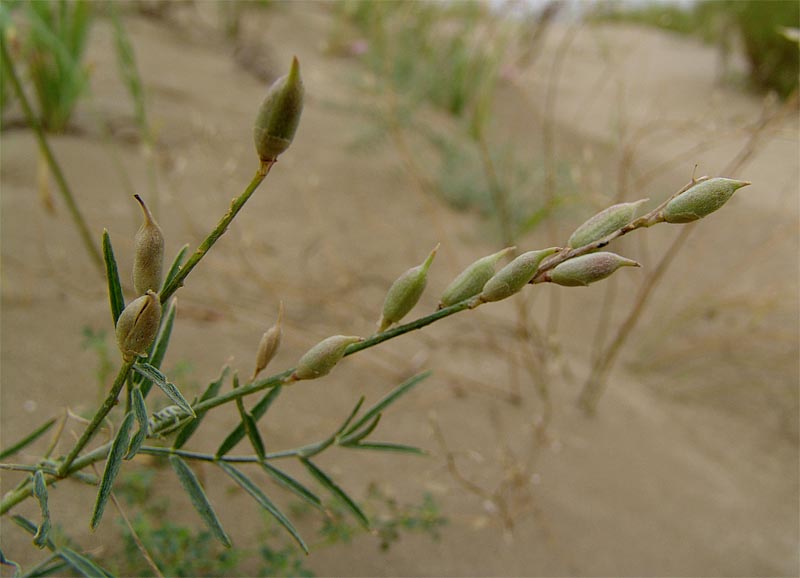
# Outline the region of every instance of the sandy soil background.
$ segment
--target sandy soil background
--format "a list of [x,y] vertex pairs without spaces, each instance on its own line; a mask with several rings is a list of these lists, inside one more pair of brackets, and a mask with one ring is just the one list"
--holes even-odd
[[[515,306],[505,303],[457,316],[348,359],[329,378],[300,385],[283,396],[261,428],[272,449],[312,442],[334,429],[362,393],[369,402],[421,368],[435,374],[383,418],[378,438],[423,446],[432,452],[426,459],[335,450],[318,459],[358,498],[373,480],[406,502],[431,492],[450,521],[440,541],[409,535],[384,555],[367,535],[350,545],[312,552],[306,563],[319,575],[532,575],[789,576],[798,574],[798,116],[792,110],[763,132],[747,160],[734,175],[755,183],[698,226],[660,285],[615,370],[597,416],[589,420],[572,403],[585,375],[605,288],[569,289],[540,286],[523,298],[532,317],[543,320],[558,291],[559,329],[552,335],[549,385],[556,411],[545,442],[535,442],[534,423],[542,408],[523,370],[506,359],[514,343]],[[127,18],[158,136],[158,219],[166,234],[168,256],[188,242],[194,248],[251,178],[255,166],[250,127],[266,85],[240,64],[248,59],[275,75],[296,55],[302,63],[308,100],[296,140],[234,225],[179,292],[179,318],[166,368],[190,359],[192,371],[181,386],[195,393],[227,363],[248,374],[259,337],[275,316],[279,299],[286,304],[283,346],[272,368],[289,367],[305,349],[328,334],[371,334],[386,288],[396,276],[443,243],[418,314],[434,309],[439,292],[462,266],[497,249],[487,220],[423,196],[391,144],[353,150],[364,120],[336,105],[370,106],[353,79],[365,74],[357,61],[328,54],[325,45],[335,20],[326,4],[281,3],[246,20],[244,34],[254,55],[238,57],[197,10],[178,10],[169,21]],[[528,135],[532,162],[536,161],[546,120],[553,123],[557,156],[568,161],[587,196],[519,243],[527,249],[555,244],[619,191],[620,136],[656,124],[637,144],[625,198],[662,199],[689,180],[695,162],[702,174],[719,174],[746,145],[766,106],[761,98],[716,83],[716,52],[697,43],[638,28],[556,26],[533,67],[511,77],[499,90],[494,142]],[[104,284],[90,265],[62,206],[51,217],[37,200],[37,147],[30,131],[14,129],[2,133],[2,446],[67,407],[87,413],[98,398],[95,354],[82,348],[82,327],[110,330]],[[134,138],[129,100],[117,76],[110,25],[100,20],[91,36],[92,98],[79,108],[73,133],[51,139],[95,234],[109,229],[122,271],[128,271],[139,210],[126,192],[110,152],[119,156],[136,191],[148,191],[147,165]],[[111,516],[93,537],[87,532],[93,489],[65,482],[50,494],[53,514],[86,547],[115,548]],[[207,489],[236,545],[253,545],[260,522],[250,502],[208,467]],[[509,479],[504,495],[515,524],[504,525],[493,504],[468,491],[449,472],[431,423],[439,427],[464,476],[488,492]],[[615,246],[653,267],[678,230],[662,225]],[[227,406],[209,415],[191,448],[212,450],[238,418]],[[2,519],[2,550],[28,565],[39,557],[26,537]],[[616,323],[625,316],[643,272],[621,271],[610,317]],[[167,471],[157,490],[171,497],[175,520],[196,519]],[[545,111],[554,56],[566,49],[553,106]],[[116,127],[110,139],[97,128],[100,117]],[[17,510],[35,517],[35,504],[26,502]],[[4,493],[18,479],[3,473]],[[147,468],[147,460],[138,458],[126,467]],[[519,387],[521,403],[508,402]]]

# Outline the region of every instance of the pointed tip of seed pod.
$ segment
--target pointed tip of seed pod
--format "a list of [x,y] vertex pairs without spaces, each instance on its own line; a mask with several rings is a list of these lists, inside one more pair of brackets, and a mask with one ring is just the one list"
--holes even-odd
[[430,253],[423,263],[422,268],[423,272],[427,273],[439,249],[441,244],[437,242],[437,244]]
[[296,55],[294,55],[292,61],[289,74],[289,78],[293,80],[299,77],[300,71],[300,65],[299,60]]

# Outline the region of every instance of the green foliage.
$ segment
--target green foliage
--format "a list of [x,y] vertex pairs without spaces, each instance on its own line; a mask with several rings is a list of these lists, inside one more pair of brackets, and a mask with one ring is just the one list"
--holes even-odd
[[729,50],[736,35],[740,38],[748,61],[750,83],[760,91],[774,90],[782,97],[788,97],[798,85],[798,69],[800,58],[796,45],[781,32],[786,27],[797,27],[800,22],[800,4],[794,0],[711,0],[696,3],[690,6],[660,3],[632,6],[607,2],[600,3],[590,17],[596,21],[629,22],[655,27],[682,34],[698,36],[709,42],[715,42],[725,51]]
[[22,39],[23,55],[38,102],[40,119],[44,129],[50,132],[61,132],[66,129],[76,104],[88,87],[89,75],[83,60],[88,37],[93,18],[92,3],[84,0],[38,0],[26,3],[27,29],[26,36]]

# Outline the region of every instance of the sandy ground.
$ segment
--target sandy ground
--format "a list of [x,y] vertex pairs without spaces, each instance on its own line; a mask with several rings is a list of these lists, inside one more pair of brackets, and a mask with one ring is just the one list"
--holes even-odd
[[[439,542],[411,535],[383,555],[369,536],[309,555],[306,563],[320,575],[439,575],[798,576],[798,117],[794,111],[765,131],[736,176],[754,181],[723,210],[698,226],[657,290],[614,372],[596,418],[586,418],[572,404],[585,376],[600,308],[609,307],[613,327],[627,312],[643,273],[625,270],[614,283],[617,298],[606,300],[606,289],[570,290],[539,286],[524,298],[533,318],[544,321],[558,291],[559,324],[551,336],[550,386],[555,412],[545,443],[532,442],[541,405],[519,362],[508,364],[507,352],[514,349],[515,306],[507,302],[456,317],[346,360],[331,377],[294,388],[280,399],[262,428],[270,448],[291,447],[320,438],[334,429],[362,393],[370,403],[412,373],[431,367],[435,375],[385,416],[377,437],[429,448],[428,459],[331,450],[318,461],[357,497],[375,480],[406,502],[431,492],[450,521]],[[371,334],[385,289],[400,272],[420,261],[438,241],[443,246],[418,312],[434,309],[437,295],[461,266],[496,249],[487,221],[424,197],[390,144],[353,151],[362,118],[332,105],[371,106],[351,80],[364,74],[357,61],[328,55],[324,49],[333,19],[324,4],[286,3],[247,19],[246,37],[260,42],[279,71],[295,53],[302,62],[308,100],[296,141],[228,233],[180,291],[179,320],[166,367],[191,359],[191,375],[182,387],[194,393],[227,363],[248,374],[260,334],[274,319],[279,299],[286,303],[285,341],[273,368],[289,367],[308,346],[332,333]],[[715,83],[716,55],[711,48],[651,31],[625,28],[555,28],[533,68],[518,72],[500,90],[494,140],[521,139],[534,160],[541,151],[542,118],[553,120],[555,155],[572,164],[576,186],[585,189],[585,203],[569,205],[550,230],[539,229],[519,242],[524,247],[550,246],[621,190],[624,197],[662,199],[687,181],[696,162],[702,174],[718,174],[745,145],[765,106],[761,98]],[[110,330],[104,285],[88,263],[63,207],[51,217],[37,200],[35,140],[25,129],[2,134],[2,446],[67,408],[89,413],[98,395],[95,354],[80,347],[82,327]],[[265,85],[237,63],[229,46],[189,10],[168,23],[130,17],[128,22],[158,133],[158,214],[171,256],[185,243],[195,246],[253,175],[251,125]],[[109,229],[122,271],[130,269],[132,240],[140,218],[115,162],[120,160],[136,192],[148,194],[147,164],[133,138],[131,107],[115,67],[110,27],[102,20],[94,31],[90,54],[93,69],[92,98],[78,110],[79,132],[51,139],[94,232]],[[110,516],[94,537],[87,530],[93,489],[65,482],[50,494],[53,514],[86,548],[115,547]],[[208,467],[204,472],[212,499],[237,546],[252,546],[260,524],[250,503]],[[507,480],[503,497],[515,524],[504,526],[494,504],[470,492],[448,470],[430,424],[437,423],[464,476],[489,492]],[[653,267],[677,232],[664,225],[616,246]],[[238,418],[227,406],[210,414],[190,448],[211,451]],[[2,519],[2,551],[28,565],[40,557],[16,528]],[[158,490],[171,496],[175,519],[192,522],[195,515],[166,472]],[[116,129],[110,138],[98,130],[98,118],[108,118]],[[553,107],[544,106],[556,78],[558,92]],[[633,142],[628,172],[621,144]],[[554,54],[567,49],[561,69],[553,68]],[[17,511],[36,516],[34,503],[25,503]],[[2,492],[18,482],[3,473]],[[518,387],[522,402],[508,403]],[[148,467],[139,458],[127,467]],[[255,572],[252,560],[241,571]]]

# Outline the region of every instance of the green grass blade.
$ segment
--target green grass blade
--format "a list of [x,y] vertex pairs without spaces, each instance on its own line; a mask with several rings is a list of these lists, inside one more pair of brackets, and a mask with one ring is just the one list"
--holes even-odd
[[196,416],[191,406],[183,396],[175,385],[167,380],[166,376],[156,368],[146,363],[134,363],[133,370],[148,380],[155,384],[180,408],[189,415],[196,417]]
[[113,578],[114,575],[104,569],[88,558],[69,548],[65,547],[57,550],[62,559],[81,575],[87,578]]
[[308,459],[302,457],[299,458],[301,462],[315,479],[335,496],[340,499],[356,518],[366,529],[370,529],[370,523],[367,517],[355,501],[326,474]]
[[[148,353],[148,364],[157,369],[160,369],[167,351],[177,311],[177,300],[173,298],[162,318],[159,331]],[[135,375],[134,383],[142,384],[142,394],[146,398],[152,386],[152,382],[146,382],[141,375]]]
[[373,419],[377,414],[381,413],[389,406],[402,396],[408,392],[419,383],[430,376],[432,372],[428,371],[414,376],[392,390],[377,403],[370,408],[359,420],[345,431],[345,435],[351,434]]
[[56,418],[52,418],[27,436],[4,450],[0,451],[0,460],[4,459],[17,453],[35,441],[49,430],[56,421]]
[[42,522],[38,527],[33,538],[33,543],[40,549],[45,547],[48,542],[48,537],[51,525],[48,503],[48,495],[47,486],[44,479],[44,476],[41,470],[37,470],[34,475],[33,486],[33,494],[39,503],[42,517]]
[[[241,424],[244,428],[246,433],[257,456],[263,461],[265,454],[265,450],[263,442],[254,420],[250,414],[248,414],[244,406],[244,401],[240,398],[236,398],[235,403],[241,419]],[[233,381],[233,388],[236,389],[239,385],[238,375],[234,374]]]
[[102,517],[107,502],[112,490],[114,480],[119,472],[121,465],[129,444],[131,430],[135,418],[133,413],[129,412],[125,417],[113,442],[110,449],[101,480],[90,523],[91,529],[96,529]]
[[[256,423],[266,412],[282,390],[282,386],[276,386],[269,391],[253,408],[251,414]],[[215,455],[220,456],[224,455],[237,445],[246,434],[244,426],[240,423],[224,440],[218,449]]]
[[281,470],[265,461],[259,463],[265,471],[273,480],[284,488],[293,493],[298,497],[312,506],[320,510],[324,510],[321,500],[315,494],[298,481]]
[[132,405],[138,426],[138,430],[131,440],[125,459],[129,460],[133,458],[139,450],[142,444],[149,434],[149,427],[147,410],[143,396],[139,387],[134,387],[132,391]]
[[170,455],[169,460],[179,479],[182,485],[187,492],[193,505],[214,536],[228,549],[232,546],[230,539],[225,532],[213,508],[205,494],[196,476],[189,466],[179,457],[175,455]]
[[41,578],[49,576],[57,575],[61,576],[65,575],[64,569],[69,566],[61,557],[59,554],[53,554],[33,568],[27,571],[23,576],[23,578]]
[[3,565],[10,566],[14,568],[14,572],[13,576],[16,578],[20,575],[21,571],[20,565],[16,562],[7,558],[0,549],[0,564]]
[[377,427],[383,414],[378,413],[368,425],[360,431],[356,431],[344,437],[339,441],[339,445],[346,446],[354,444],[359,442],[371,434]]
[[[13,521],[32,536],[36,534],[38,528],[36,524],[24,517],[20,515],[13,515],[12,518]],[[46,547],[51,550],[55,550],[56,548],[52,541],[48,538],[45,542]]]
[[[182,447],[190,438],[199,426],[206,412],[200,412],[195,419],[189,422],[179,431],[173,444],[173,448],[178,449]],[[219,378],[215,381],[210,383],[201,397],[199,401],[204,401],[217,395],[223,384],[230,367],[225,366]]]
[[118,267],[115,258],[108,231],[104,229],[102,240],[102,247],[108,285],[109,301],[114,325],[115,327],[119,317],[125,306],[124,299],[119,277]]
[[408,445],[385,442],[366,442],[364,443],[355,443],[344,446],[353,449],[360,449],[399,453],[403,453],[417,455],[428,455],[423,449]]
[[180,271],[184,258],[189,248],[188,243],[180,249],[168,271],[162,286],[162,290],[168,286]]
[[220,468],[224,471],[239,485],[254,498],[256,502],[277,520],[291,535],[306,554],[310,553],[307,546],[298,532],[293,525],[279,509],[274,504],[246,475],[229,464],[222,462],[217,462]]

